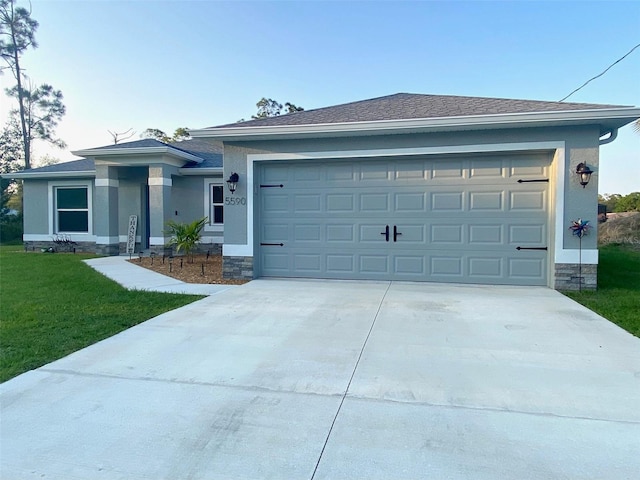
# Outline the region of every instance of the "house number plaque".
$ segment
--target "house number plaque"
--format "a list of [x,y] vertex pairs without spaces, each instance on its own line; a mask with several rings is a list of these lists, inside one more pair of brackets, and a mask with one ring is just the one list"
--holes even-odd
[[246,205],[246,197],[231,197],[227,196],[226,198],[225,196],[225,205],[229,206],[238,205],[242,205],[242,206]]

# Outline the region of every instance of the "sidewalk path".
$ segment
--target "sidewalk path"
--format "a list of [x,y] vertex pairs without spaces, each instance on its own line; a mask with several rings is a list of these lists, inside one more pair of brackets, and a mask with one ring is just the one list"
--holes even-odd
[[190,284],[155,272],[128,262],[128,256],[110,256],[85,260],[88,265],[104,275],[130,290],[141,290],[171,293],[209,295],[213,295],[237,286],[235,285],[205,284]]

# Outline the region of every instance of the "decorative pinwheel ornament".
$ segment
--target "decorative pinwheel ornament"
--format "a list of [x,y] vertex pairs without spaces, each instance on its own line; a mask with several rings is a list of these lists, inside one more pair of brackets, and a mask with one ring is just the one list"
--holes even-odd
[[572,225],[569,228],[573,234],[580,238],[589,233],[588,232],[591,227],[588,220],[579,219],[576,221],[572,221]]

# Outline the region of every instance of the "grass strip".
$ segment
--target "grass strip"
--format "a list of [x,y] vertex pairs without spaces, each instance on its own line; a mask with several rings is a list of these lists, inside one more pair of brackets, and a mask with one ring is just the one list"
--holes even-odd
[[20,246],[1,246],[0,251],[0,382],[53,361],[158,315],[190,303],[204,297],[195,295],[184,295],[127,290],[111,280],[96,272],[82,261],[92,255],[25,253]]
[[567,292],[563,293],[583,305],[606,318],[636,336],[640,337],[640,251],[630,246],[620,245],[608,245],[599,248],[598,291]]

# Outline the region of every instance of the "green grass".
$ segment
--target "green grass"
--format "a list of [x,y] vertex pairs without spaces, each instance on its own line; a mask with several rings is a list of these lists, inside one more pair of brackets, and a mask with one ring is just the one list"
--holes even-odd
[[127,290],[98,273],[81,261],[91,255],[25,253],[20,246],[1,246],[0,251],[0,382],[43,365],[167,311],[183,306],[203,297],[192,295],[181,295]]
[[613,322],[634,335],[640,337],[640,251],[629,246],[617,245],[609,245],[599,248],[600,256],[598,271],[598,291],[564,292],[569,297]]

